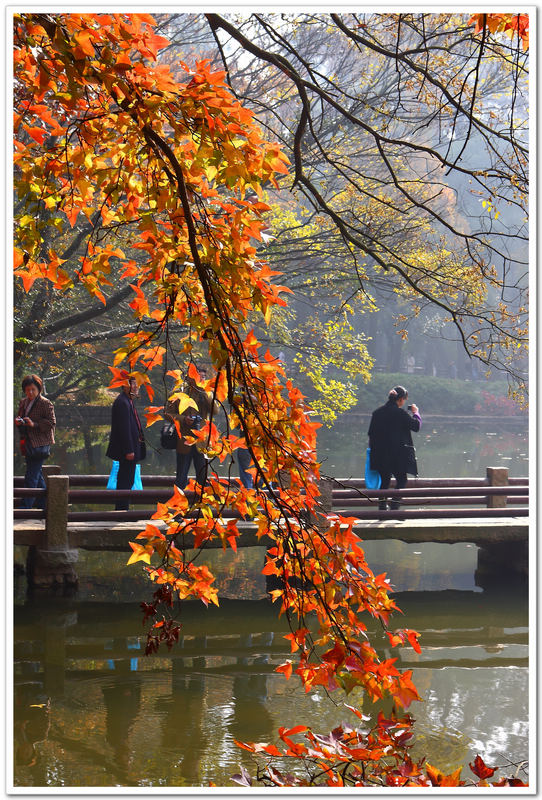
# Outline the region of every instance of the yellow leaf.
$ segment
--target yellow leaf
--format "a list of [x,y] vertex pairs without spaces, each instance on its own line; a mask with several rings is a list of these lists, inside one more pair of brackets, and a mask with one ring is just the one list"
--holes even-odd
[[217,174],[217,170],[216,166],[209,166],[205,169],[205,173],[207,178],[209,182],[213,180],[216,176]]
[[127,560],[127,565],[141,561],[150,564],[150,558],[152,550],[149,546],[142,546],[138,544],[133,542],[129,542],[133,552],[128,561]]
[[183,413],[189,407],[198,410],[197,403],[188,395],[182,392],[176,392],[169,397],[170,402],[179,399],[179,404],[178,413],[179,415]]

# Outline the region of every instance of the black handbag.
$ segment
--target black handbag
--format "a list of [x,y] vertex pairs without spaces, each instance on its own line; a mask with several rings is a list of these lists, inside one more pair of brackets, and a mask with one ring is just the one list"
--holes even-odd
[[406,473],[416,477],[418,476],[418,470],[416,458],[416,451],[414,446],[405,444],[405,464],[406,462],[405,471]]
[[34,447],[30,443],[28,439],[25,439],[25,445],[26,457],[30,460],[34,461],[47,459],[50,455],[50,445],[43,445]]
[[160,444],[163,449],[171,450],[176,449],[177,443],[179,438],[175,424],[172,422],[165,422],[160,432]]

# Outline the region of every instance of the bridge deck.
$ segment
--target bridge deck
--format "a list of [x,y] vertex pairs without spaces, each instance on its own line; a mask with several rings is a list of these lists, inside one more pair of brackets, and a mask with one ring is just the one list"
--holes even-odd
[[[354,527],[355,532],[363,541],[395,539],[415,543],[431,542],[452,544],[462,542],[474,543],[481,546],[499,543],[525,542],[528,538],[529,526],[527,517],[496,517],[492,518],[448,519],[381,520],[359,522]],[[70,547],[91,550],[129,551],[128,540],[136,536],[150,520],[146,519],[140,521],[110,522],[68,522],[68,538]],[[14,525],[14,545],[40,545],[43,541],[45,520],[15,520]],[[237,521],[239,530],[242,534],[237,543],[238,547],[265,546],[270,542],[265,538],[259,540],[256,536],[256,525],[249,521]],[[222,542],[215,540],[206,545],[211,548],[222,548]],[[185,548],[189,549],[193,539],[188,534],[185,538]],[[157,527],[165,529],[164,522],[151,520]]]

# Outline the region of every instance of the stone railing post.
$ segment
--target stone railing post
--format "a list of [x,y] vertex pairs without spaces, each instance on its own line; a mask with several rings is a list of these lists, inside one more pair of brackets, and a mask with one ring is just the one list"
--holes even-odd
[[[489,486],[505,486],[509,485],[509,481],[508,468],[504,467],[487,467],[486,469],[487,481]],[[506,495],[494,496],[489,495],[487,499],[487,508],[505,508],[507,504],[507,499]]]
[[54,474],[55,467],[50,465],[45,476],[47,490],[46,509],[45,539],[43,548],[34,547],[29,549],[27,564],[27,572],[30,582],[37,586],[50,586],[57,583],[65,583],[76,584],[78,579],[74,569],[78,556],[78,551],[69,547],[67,523],[69,479],[67,475]]
[[[320,495],[316,502],[317,510],[322,514],[326,515],[332,512],[332,480],[323,478],[318,481],[318,487],[320,491]],[[319,515],[311,515],[311,519],[317,526],[321,530],[326,530],[328,526],[324,518]]]
[[318,504],[322,513],[329,514],[332,510],[332,493],[333,481],[329,479],[321,478],[318,483],[321,495],[318,500]]
[[62,470],[60,466],[51,464],[44,464],[42,468],[42,472],[46,481],[49,475],[58,475],[62,473]]

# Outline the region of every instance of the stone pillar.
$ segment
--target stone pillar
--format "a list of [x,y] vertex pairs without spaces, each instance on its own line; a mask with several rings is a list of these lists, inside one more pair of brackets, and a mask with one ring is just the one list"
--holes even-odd
[[48,587],[58,583],[76,584],[78,580],[74,567],[78,557],[78,550],[69,548],[67,525],[69,476],[65,475],[52,474],[48,473],[45,478],[47,489],[46,516],[46,523],[43,548],[33,547],[29,548],[27,563],[27,573],[30,583],[36,586]]
[[[332,480],[323,478],[319,480],[320,497],[318,499],[319,511],[323,514],[329,514],[332,510],[332,492],[333,482]],[[323,529],[327,529],[327,523],[322,517],[318,517],[317,522],[318,526]]]
[[[508,468],[504,467],[487,467],[486,472],[488,484],[490,486],[505,486],[509,485],[508,472]],[[499,496],[488,496],[487,501],[487,508],[505,508],[507,504],[507,498],[504,494]]]
[[62,473],[62,470],[60,466],[51,464],[44,464],[42,468],[42,472],[46,481],[47,481],[48,476],[53,475],[58,475]]
[[302,512],[300,516],[308,522],[322,530],[326,530],[328,526],[325,519],[321,515],[325,515],[331,513],[332,507],[332,490],[333,480],[323,478],[318,481],[318,487],[321,495],[316,499],[316,506],[315,513],[309,512],[308,509]]

